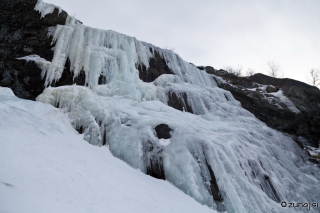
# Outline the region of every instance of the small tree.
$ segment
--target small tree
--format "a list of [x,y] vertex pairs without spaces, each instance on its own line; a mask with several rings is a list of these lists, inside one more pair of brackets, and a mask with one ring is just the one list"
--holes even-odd
[[283,78],[284,74],[282,71],[282,69],[279,64],[276,63],[272,61],[270,61],[266,64],[268,65],[270,69],[268,73],[270,77],[279,78]]
[[311,80],[311,85],[315,86],[316,87],[320,85],[320,69],[312,69],[310,70]]
[[226,66],[224,69],[229,73],[233,74],[238,77],[242,75],[241,74],[243,67],[241,66],[236,67],[238,68],[234,68],[230,66]]
[[254,70],[250,68],[248,68],[246,72],[246,76],[253,76],[255,74],[255,70]]

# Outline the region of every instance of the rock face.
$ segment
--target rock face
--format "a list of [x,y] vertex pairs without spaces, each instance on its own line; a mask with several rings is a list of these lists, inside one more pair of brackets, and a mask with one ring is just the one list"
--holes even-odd
[[[267,124],[267,125],[280,131],[294,135],[294,139],[301,145],[306,145],[315,147],[319,147],[320,133],[320,89],[292,79],[277,79],[259,73],[247,78],[245,77],[237,77],[222,70],[216,70],[211,67],[205,67],[204,69],[207,73],[219,76],[227,82],[219,81],[217,78],[218,86],[231,92],[235,99],[241,102],[242,107],[243,107],[255,115],[259,119]],[[300,112],[297,113],[289,109],[287,105],[277,99],[274,95],[278,90],[281,90],[284,96],[290,100]],[[302,139],[298,136],[301,136],[307,139],[307,141]]]
[[285,87],[296,86],[304,88],[314,88],[314,87],[302,82],[296,80],[285,78],[281,79],[275,78],[259,73],[258,73],[254,75],[247,78],[257,83],[267,85],[271,85],[279,87]]
[[[53,57],[53,50],[54,44],[51,43],[52,37],[48,35],[48,29],[53,26],[65,24],[68,15],[65,11],[59,12],[57,8],[51,13],[42,18],[40,13],[34,10],[37,0],[32,0],[28,1],[22,0],[8,0],[0,2],[0,21],[1,25],[0,34],[0,86],[11,88],[17,97],[34,100],[44,89],[44,79],[41,78],[41,70],[35,63],[31,61],[27,63],[23,60],[16,60],[18,58],[30,55],[37,55],[46,60],[51,61]],[[150,58],[148,70],[145,66],[138,66],[140,79],[146,82],[152,82],[158,77],[163,74],[173,74],[167,65],[163,57],[155,51],[154,58]],[[51,86],[73,85],[71,84],[85,85],[85,73],[81,71],[79,76],[74,79],[71,72],[69,63],[67,62],[62,76],[58,82],[54,82]],[[105,79],[99,78],[99,84],[103,84]]]
[[181,111],[185,111],[187,112],[194,113],[191,106],[188,103],[187,99],[187,95],[186,93],[178,94],[174,93],[176,92],[172,92],[168,94],[168,105],[172,107]]
[[[155,80],[158,77],[163,74],[173,74],[169,67],[168,66],[164,58],[156,51],[154,53],[154,58],[151,58],[149,62],[149,66],[148,70],[143,64],[142,66],[140,65],[137,67],[139,71],[139,77],[142,81],[147,82],[151,82]],[[150,50],[151,52],[153,51],[151,50]]]
[[0,36],[0,86],[11,88],[17,97],[34,100],[44,89],[44,81],[41,77],[41,69],[33,62],[26,63],[26,61],[15,59],[25,56],[35,54],[51,62],[53,55],[51,40],[48,36],[48,28],[57,24],[64,25],[67,17],[67,13],[63,11],[59,14],[58,9],[55,9],[53,13],[48,15],[41,19],[40,20],[41,14],[34,10],[37,0],[23,1],[25,0],[6,0],[0,2],[0,21],[1,25]]
[[163,166],[163,161],[162,154],[163,150],[158,146],[149,141],[145,146],[144,144],[144,149],[145,159],[147,167],[147,175],[149,175],[155,178],[165,180],[166,178]]

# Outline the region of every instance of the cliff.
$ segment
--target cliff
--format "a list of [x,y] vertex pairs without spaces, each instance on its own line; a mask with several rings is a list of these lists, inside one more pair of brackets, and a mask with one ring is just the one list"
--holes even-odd
[[226,81],[219,81],[218,86],[229,91],[230,91],[237,100],[240,101],[243,107],[254,114],[259,119],[264,122],[269,126],[283,132],[288,133],[293,136],[294,140],[302,147],[306,146],[319,147],[320,135],[320,90],[317,88],[296,80],[286,78],[282,79],[273,78],[259,73],[249,77],[238,77],[223,70],[216,70],[213,67],[199,67],[210,74],[213,74],[214,79],[217,75]]

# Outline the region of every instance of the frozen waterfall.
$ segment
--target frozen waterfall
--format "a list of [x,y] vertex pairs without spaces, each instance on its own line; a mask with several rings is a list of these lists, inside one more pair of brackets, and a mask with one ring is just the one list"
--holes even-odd
[[[220,89],[211,75],[199,70],[193,65],[185,61],[172,51],[159,48],[131,37],[112,31],[91,28],[70,20],[64,25],[59,25],[51,32],[55,46],[53,59],[43,71],[46,88],[37,100],[65,110],[72,124],[90,144],[99,146],[108,145],[112,154],[145,173],[153,169],[155,174],[161,172],[163,177],[199,202],[219,211],[236,212],[292,212],[292,208],[282,208],[280,202],[315,202],[320,201],[320,168],[309,162],[306,153],[289,137],[268,127],[243,108],[233,97],[230,92]],[[147,83],[140,80],[138,66],[144,66],[148,69],[150,60],[157,53],[163,58],[173,74],[162,75],[152,82]],[[76,78],[82,70],[86,74],[85,86],[72,85],[54,88],[54,82],[61,78],[65,65],[69,59],[71,71]],[[159,138],[155,128],[161,124],[169,125],[171,138]],[[181,111],[168,105],[173,93],[184,107]],[[44,3],[39,11],[48,12]],[[298,211],[304,211],[306,208],[294,208]],[[311,208],[309,212],[317,212],[316,208]],[[104,84],[99,84],[99,79],[103,79]]]

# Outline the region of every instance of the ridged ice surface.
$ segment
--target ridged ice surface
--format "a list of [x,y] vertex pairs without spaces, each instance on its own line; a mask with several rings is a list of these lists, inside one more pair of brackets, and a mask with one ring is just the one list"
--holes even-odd
[[[64,26],[58,25],[53,34],[55,44],[54,57],[45,72],[46,86],[50,86],[56,81],[60,79],[67,60],[75,77],[83,70],[86,76],[86,86],[65,86],[56,88],[48,87],[36,100],[64,109],[74,127],[84,134],[85,140],[94,145],[108,145],[112,154],[145,173],[150,168],[151,160],[161,161],[166,179],[199,202],[220,211],[235,212],[292,212],[292,208],[282,208],[280,202],[315,202],[320,200],[320,171],[318,167],[307,160],[307,156],[292,139],[268,127],[257,119],[249,112],[242,108],[229,92],[218,88],[212,77],[181,58],[170,50],[165,50],[112,31],[106,31],[70,23]],[[146,83],[139,79],[138,65],[149,66],[149,60],[153,57],[156,51],[163,57],[174,75],[168,74],[159,76],[154,82]],[[189,105],[195,114],[180,111],[168,106],[169,96],[174,93],[183,100],[183,94],[187,97],[184,104]],[[166,124],[172,129],[170,140],[158,139],[154,128],[160,124]],[[99,78],[103,78],[106,84],[98,85]],[[306,208],[294,208],[298,212],[303,212]],[[311,212],[316,212],[320,209],[311,208]],[[151,145],[152,149],[145,149]]]

